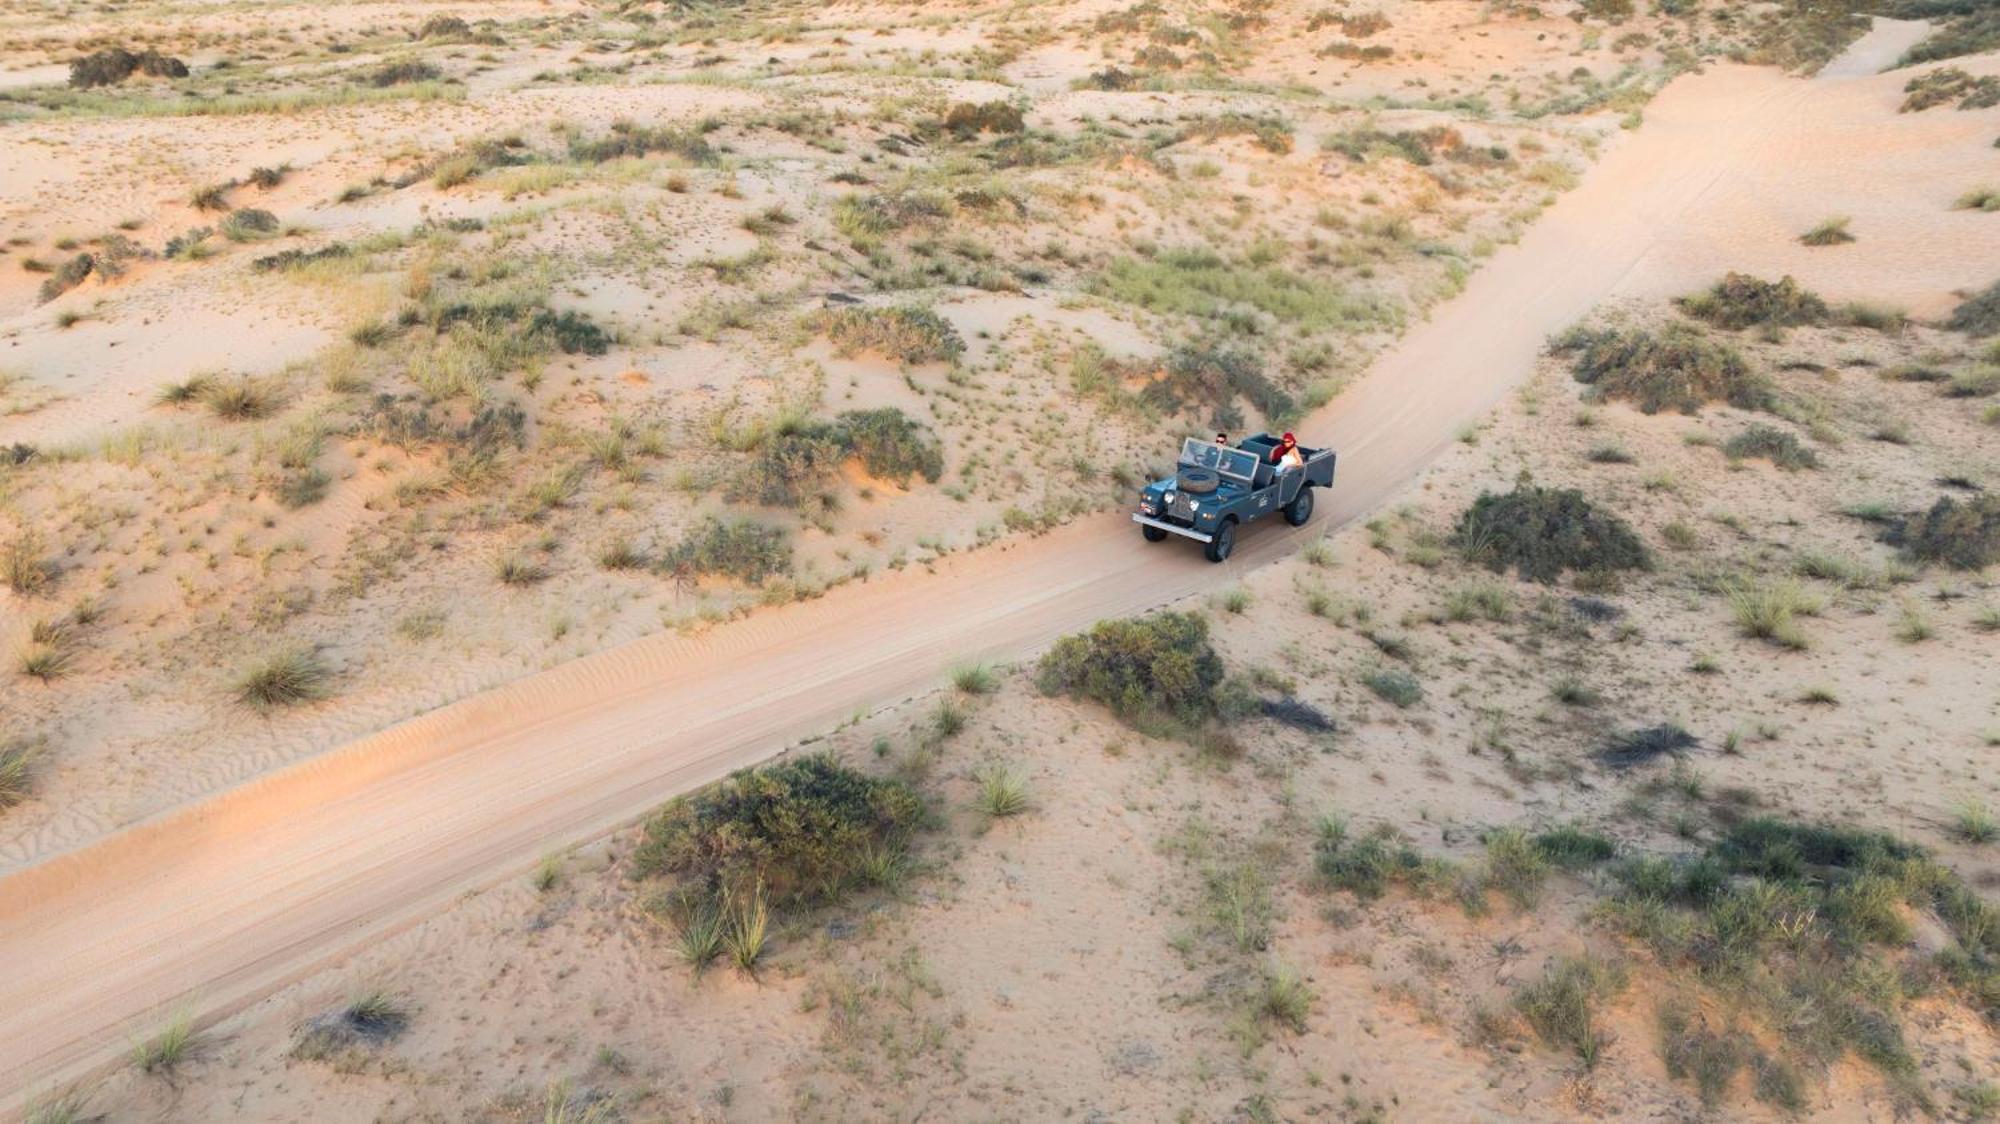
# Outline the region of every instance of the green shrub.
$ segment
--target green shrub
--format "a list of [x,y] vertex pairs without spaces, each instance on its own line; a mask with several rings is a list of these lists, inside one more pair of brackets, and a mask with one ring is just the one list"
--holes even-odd
[[1823,247],[1850,243],[1856,240],[1847,228],[1852,220],[1849,216],[1842,215],[1826,218],[1800,236],[1799,241],[1806,246]]
[[1555,348],[1559,353],[1574,352],[1573,378],[1589,386],[1592,400],[1627,400],[1649,415],[1671,409],[1693,416],[1708,402],[1723,401],[1742,409],[1771,409],[1775,404],[1775,393],[1768,381],[1754,374],[1737,350],[1710,340],[1695,329],[1676,324],[1657,334],[1638,329],[1573,330],[1557,340]]
[[366,77],[367,84],[376,88],[384,88],[399,85],[434,81],[442,76],[442,70],[429,62],[413,59],[406,59],[383,64],[372,71]]
[[528,333],[547,339],[555,347],[567,354],[603,355],[607,353],[612,337],[586,314],[567,309],[559,313],[548,309],[540,309],[535,312],[529,323]]
[[31,790],[34,764],[40,753],[36,743],[24,738],[12,737],[0,741],[0,812],[26,799]]
[[1238,112],[1198,119],[1183,126],[1177,135],[1180,141],[1206,140],[1245,135],[1253,137],[1258,146],[1273,154],[1282,155],[1290,153],[1294,146],[1294,130],[1288,122],[1274,115],[1252,116]]
[[1760,458],[1770,460],[1776,467],[1790,471],[1819,467],[1816,455],[1802,444],[1794,434],[1768,425],[1756,424],[1727,440],[1722,447],[1725,454],[1732,459]]
[[1731,272],[1706,292],[1678,299],[1676,303],[1684,314],[1724,329],[1737,330],[1754,326],[1786,327],[1824,323],[1831,312],[1822,298],[1800,286],[1789,275],[1776,282],[1768,282],[1748,275]]
[[603,163],[616,159],[644,157],[653,153],[668,153],[694,165],[710,165],[717,162],[719,156],[706,139],[706,133],[714,127],[713,123],[705,122],[690,129],[641,127],[628,122],[614,122],[608,136],[595,139],[573,136],[567,145],[571,161],[590,164]]
[[1397,707],[1406,709],[1422,701],[1424,693],[1421,684],[1413,675],[1400,669],[1382,668],[1364,674],[1363,683],[1377,696]]
[[1522,578],[1552,584],[1565,570],[1610,571],[1647,568],[1652,563],[1646,549],[1628,524],[1616,517],[1599,512],[1576,490],[1521,485],[1508,494],[1483,493],[1458,521],[1453,542],[1468,559],[1498,572],[1513,567]]
[[959,102],[950,107],[944,119],[944,128],[963,137],[984,132],[1000,134],[1021,132],[1026,128],[1022,111],[1015,105],[1003,100],[981,103]]
[[955,206],[949,198],[929,192],[906,190],[892,190],[864,196],[845,196],[835,206],[835,225],[844,235],[857,242],[867,242],[914,227],[930,227],[941,223],[955,212]]
[[293,646],[276,651],[251,664],[235,681],[234,693],[239,702],[259,710],[265,710],[319,700],[329,693],[333,672],[331,667],[313,647]]
[[1378,832],[1350,842],[1344,832],[1323,830],[1315,851],[1315,870],[1322,881],[1331,888],[1346,891],[1363,900],[1373,900],[1382,896],[1392,881],[1408,878],[1423,866],[1423,860],[1409,847],[1393,843],[1385,834]]
[[1350,294],[1340,283],[1296,274],[1276,264],[1259,264],[1253,260],[1233,263],[1209,248],[1169,248],[1150,256],[1116,260],[1089,285],[1094,293],[1160,313],[1185,315],[1211,322],[1226,330],[1254,334],[1265,330],[1266,321],[1310,332],[1338,329],[1359,330],[1396,321],[1395,312],[1373,298]]
[[964,353],[964,340],[949,321],[930,308],[904,306],[885,308],[851,308],[829,313],[822,319],[821,326],[842,356],[870,350],[879,351],[902,363],[915,364],[955,361]]
[[10,539],[4,547],[0,547],[0,578],[14,593],[25,596],[32,596],[40,593],[54,581],[57,573],[54,561],[46,552],[41,535],[34,530],[24,530]]
[[1607,838],[1572,825],[1565,825],[1536,834],[1532,840],[1543,856],[1555,865],[1567,870],[1578,870],[1608,861],[1616,855],[1616,845]]
[[1267,379],[1261,360],[1251,351],[1203,342],[1178,346],[1168,355],[1162,376],[1149,383],[1142,393],[1142,401],[1171,412],[1203,406],[1211,407],[1211,423],[1222,429],[1240,428],[1244,421],[1234,402],[1242,396],[1273,424],[1281,424],[1298,409],[1294,398]]
[[869,410],[845,411],[836,419],[835,428],[843,444],[871,476],[906,484],[912,475],[919,475],[933,484],[941,477],[944,466],[942,449],[939,443],[926,435],[925,428],[893,406]]
[[1977,109],[2000,105],[2000,78],[1989,76],[1974,77],[1959,67],[1941,67],[1912,78],[1903,86],[1906,97],[1900,108],[1900,112],[1915,112],[1956,101],[1961,109]]
[[711,516],[705,519],[665,553],[659,565],[666,572],[692,577],[698,575],[720,575],[755,584],[773,575],[789,571],[792,564],[792,550],[787,533],[782,528],[768,526],[747,520],[724,521]]
[[766,436],[739,471],[731,477],[724,491],[727,499],[773,507],[796,508],[813,498],[846,458],[847,450],[832,428],[823,423],[810,423]]
[[2000,281],[1996,281],[1986,289],[1965,298],[1954,310],[1944,324],[1947,329],[1963,332],[1974,337],[1983,337],[2000,333]]
[[86,89],[122,83],[134,73],[174,79],[188,77],[189,71],[183,60],[165,56],[154,50],[137,53],[120,48],[107,48],[71,61],[68,83],[72,88]]
[[278,232],[281,225],[277,217],[270,211],[254,208],[240,208],[227,215],[219,225],[225,237],[237,242],[255,241],[270,237]]
[[1563,958],[1552,964],[1542,979],[1522,986],[1515,994],[1515,1006],[1544,1043],[1554,1048],[1573,1050],[1588,1066],[1596,1063],[1609,1040],[1596,1025],[1596,1013],[1602,1001],[1623,988],[1623,972],[1590,956]]
[[668,804],[645,823],[644,839],[634,854],[634,869],[640,877],[670,875],[715,900],[730,894],[746,900],[761,889],[775,905],[837,899],[858,877],[869,855],[883,848],[901,848],[926,821],[925,805],[904,782],[868,777],[821,753],[740,772],[711,788]]
[[1089,632],[1062,637],[1038,663],[1037,683],[1042,692],[1083,698],[1108,706],[1122,718],[1141,726],[1195,728],[1235,710],[1240,701],[1225,686],[1225,667],[1209,641],[1207,620],[1196,614],[1164,612],[1133,619],[1099,622]]
[[89,253],[81,253],[67,260],[42,282],[38,294],[40,302],[46,304],[79,285],[96,270],[97,258]]
[[1917,561],[1941,563],[1958,569],[1975,570],[2000,562],[2000,494],[1987,493],[1965,501],[1943,496],[1927,511],[1909,515],[1890,539]]

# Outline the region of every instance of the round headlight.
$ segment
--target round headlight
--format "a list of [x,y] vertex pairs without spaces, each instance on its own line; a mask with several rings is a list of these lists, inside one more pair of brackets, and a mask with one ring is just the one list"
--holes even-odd
[[1200,511],[1200,505],[1199,501],[1191,501],[1189,506],[1191,511]]

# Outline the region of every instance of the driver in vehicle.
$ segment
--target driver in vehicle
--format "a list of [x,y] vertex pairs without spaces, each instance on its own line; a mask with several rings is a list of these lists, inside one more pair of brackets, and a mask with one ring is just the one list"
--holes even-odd
[[1282,436],[1281,441],[1272,450],[1272,463],[1283,469],[1297,468],[1303,465],[1303,458],[1297,446],[1294,434],[1286,431]]

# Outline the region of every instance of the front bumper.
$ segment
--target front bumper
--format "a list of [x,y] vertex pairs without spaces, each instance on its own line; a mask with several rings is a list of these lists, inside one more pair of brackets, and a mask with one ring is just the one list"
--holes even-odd
[[1134,522],[1159,529],[1206,544],[1213,541],[1214,536],[1191,528],[1135,513],[1132,517]]

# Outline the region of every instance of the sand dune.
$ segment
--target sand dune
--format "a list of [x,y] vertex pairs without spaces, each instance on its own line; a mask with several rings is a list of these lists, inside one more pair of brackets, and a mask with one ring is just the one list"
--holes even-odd
[[[1224,583],[1392,500],[1460,432],[1528,374],[1545,338],[1612,294],[1686,290],[1724,268],[1784,265],[1741,260],[1740,235],[1762,204],[1738,185],[1827,184],[1849,174],[1851,149],[1814,142],[1841,129],[1959,129],[1949,114],[1895,120],[1896,78],[1870,77],[1875,59],[1893,57],[1912,29],[1884,22],[1843,64],[1813,83],[1734,66],[1680,79],[1648,108],[1646,125],[1625,138],[1515,246],[1499,252],[1456,299],[1377,362],[1363,381],[1300,429],[1342,450],[1340,481],[1316,524],[1299,532],[1266,523],[1247,532],[1233,561],[1213,568],[1182,543],[1147,546],[1120,516],[1086,521],[1020,545],[951,558],[928,574],[901,573],[689,637],[650,638],[492,691],[0,880],[0,955],[13,967],[0,982],[0,1088],[62,1078],[122,1047],[136,1019],[177,1002],[211,1015],[240,1005],[525,864],[540,849],[590,836],[863,710],[927,689],[956,660],[1024,657],[1060,633]],[[2000,232],[1937,230],[1945,214],[1881,215],[1879,238],[1902,240],[1928,263],[1870,291],[1933,309],[2000,254]],[[1958,255],[1930,254],[1935,238],[1954,239]]]

